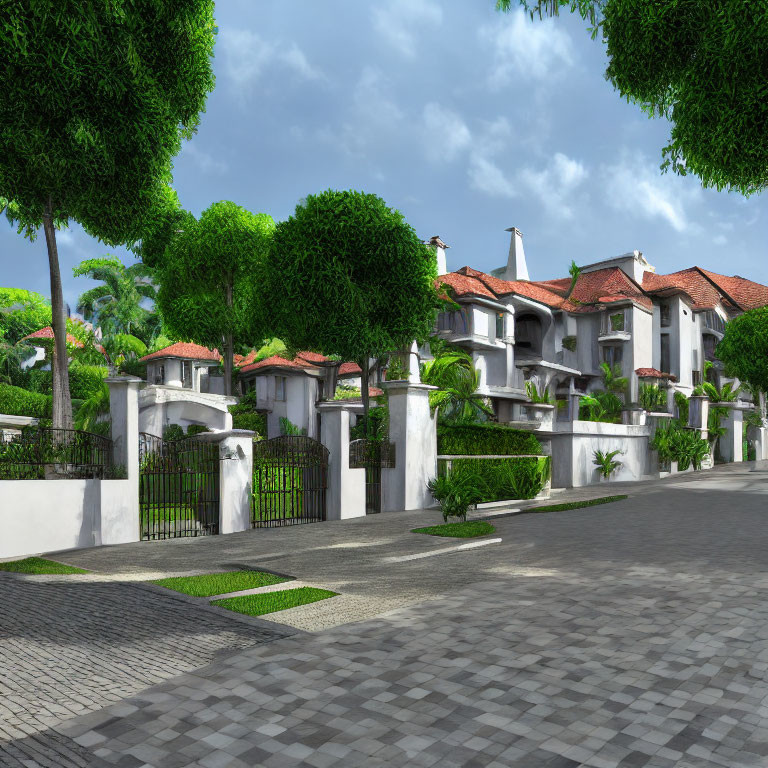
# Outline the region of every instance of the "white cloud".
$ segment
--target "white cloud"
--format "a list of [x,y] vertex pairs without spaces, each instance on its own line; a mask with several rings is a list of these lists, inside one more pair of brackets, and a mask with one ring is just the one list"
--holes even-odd
[[573,209],[569,203],[575,190],[588,178],[588,172],[582,163],[572,159],[563,154],[558,152],[551,159],[544,168],[537,170],[526,168],[522,169],[518,175],[519,183],[538,197],[550,214],[565,219],[573,218],[574,213]]
[[631,213],[650,219],[660,218],[667,222],[676,232],[690,231],[696,227],[689,220],[685,206],[700,198],[700,188],[690,186],[684,178],[669,174],[661,174],[657,165],[638,153],[631,155],[626,152],[617,163],[603,167],[602,172],[605,182],[605,189],[609,203],[614,209]]
[[244,87],[258,80],[268,67],[276,65],[289,70],[303,79],[310,80],[320,78],[321,74],[310,65],[303,51],[294,43],[288,43],[281,40],[267,41],[251,30],[225,27],[219,30],[217,45],[223,53],[224,71],[235,86]]
[[551,78],[559,68],[571,66],[574,62],[575,56],[570,36],[552,19],[532,22],[526,13],[521,9],[514,13],[500,18],[495,24],[483,26],[480,30],[481,41],[488,45],[492,53],[492,61],[489,83],[495,89],[508,84],[514,77],[519,75],[536,79]]
[[517,193],[513,184],[496,164],[491,160],[479,153],[474,153],[470,158],[468,173],[471,187],[492,197],[515,197]]
[[437,103],[432,102],[425,106],[423,112],[423,118],[424,138],[427,156],[432,162],[439,163],[452,161],[463,151],[468,148],[472,140],[471,132],[461,116]]
[[726,245],[728,241],[727,237],[721,234],[716,236],[712,239],[713,244],[723,246],[721,245]]
[[385,39],[405,56],[412,58],[422,43],[428,39],[433,39],[434,28],[442,23],[443,14],[440,6],[433,0],[389,0],[385,6],[373,8],[374,27]]
[[202,172],[207,173],[222,174],[227,172],[229,168],[228,164],[222,161],[218,160],[208,153],[198,148],[196,144],[192,142],[186,142],[183,147],[183,156],[189,157],[198,167]]

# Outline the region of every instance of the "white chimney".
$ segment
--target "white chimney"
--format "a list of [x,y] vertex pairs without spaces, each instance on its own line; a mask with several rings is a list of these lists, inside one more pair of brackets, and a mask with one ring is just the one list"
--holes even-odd
[[438,276],[448,274],[446,256],[446,251],[450,246],[446,245],[438,235],[431,237],[428,243],[434,250],[436,255]]
[[522,234],[515,226],[504,230],[511,233],[511,237],[509,253],[506,271],[504,275],[504,279],[509,280],[522,280],[526,281],[530,280],[523,247]]

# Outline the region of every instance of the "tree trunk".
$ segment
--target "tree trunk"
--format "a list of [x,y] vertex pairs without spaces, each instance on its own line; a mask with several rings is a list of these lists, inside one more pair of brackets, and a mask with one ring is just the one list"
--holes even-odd
[[72,429],[73,425],[72,408],[68,376],[68,356],[66,342],[66,318],[52,209],[52,202],[49,197],[43,218],[43,222],[48,254],[51,290],[52,322],[54,337],[52,368],[52,388],[53,392],[52,413],[53,428]]
[[228,310],[227,317],[230,323],[230,327],[225,335],[224,344],[224,373],[225,379],[224,394],[230,396],[232,393],[233,351],[233,334],[231,328],[233,297],[233,280],[230,275],[226,287],[226,301]]
[[369,405],[369,359],[367,356],[360,361],[361,372],[361,391],[363,406],[363,416],[365,428],[365,437],[370,438]]

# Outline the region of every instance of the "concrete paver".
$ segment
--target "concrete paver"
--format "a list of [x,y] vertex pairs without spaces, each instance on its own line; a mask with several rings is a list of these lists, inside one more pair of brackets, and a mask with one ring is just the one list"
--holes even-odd
[[[728,467],[709,474],[632,487],[633,498],[610,505],[547,515],[523,515],[494,521],[502,544],[386,565],[383,558],[443,547],[446,541],[403,533],[435,514],[397,514],[359,521],[180,542],[165,542],[72,553],[61,559],[99,571],[65,584],[74,591],[86,584],[135,592],[152,605],[158,596],[124,581],[146,575],[248,566],[263,567],[347,594],[359,602],[340,618],[359,621],[269,643],[226,648],[212,663],[169,678],[104,709],[62,722],[41,734],[69,749],[66,765],[177,766],[399,765],[651,768],[734,766],[764,766],[768,760],[768,636],[767,632],[768,534],[764,521],[768,476]],[[48,631],[21,627],[8,634],[12,641]],[[13,599],[25,606],[40,599],[31,592],[19,589]],[[63,644],[59,634],[45,650],[54,664]],[[106,641],[105,658],[120,659],[121,643]],[[82,652],[93,640],[74,636],[71,646]],[[53,620],[66,632],[67,616],[53,613]],[[395,609],[363,622],[369,611]],[[41,678],[48,676],[44,660],[35,669]],[[309,621],[299,608],[295,622]],[[8,741],[15,750],[25,739]]]

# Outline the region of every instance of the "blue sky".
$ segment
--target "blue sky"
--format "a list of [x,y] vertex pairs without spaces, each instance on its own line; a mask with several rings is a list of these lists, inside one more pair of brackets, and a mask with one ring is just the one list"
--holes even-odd
[[[603,44],[590,38],[583,21],[569,16],[534,23],[520,11],[507,15],[495,13],[493,0],[218,0],[218,34],[214,64],[217,80],[198,133],[175,160],[174,179],[182,204],[197,215],[215,200],[229,199],[253,211],[285,219],[304,195],[330,188],[372,191],[397,208],[425,239],[438,233],[450,247],[447,266],[491,269],[506,262],[509,226],[521,229],[532,280],[565,276],[572,258],[582,265],[639,248],[660,273],[695,265],[768,283],[768,262],[765,258],[766,224],[763,199],[702,189],[697,179],[660,174],[661,152],[668,140],[669,124],[646,118],[638,108],[623,101],[603,77],[606,61]],[[44,238],[29,244],[5,223],[0,224],[0,283],[50,294]],[[75,226],[58,235],[65,296],[71,306],[91,282],[72,276],[72,268],[83,259],[115,252],[130,264],[132,255],[102,246]]]

